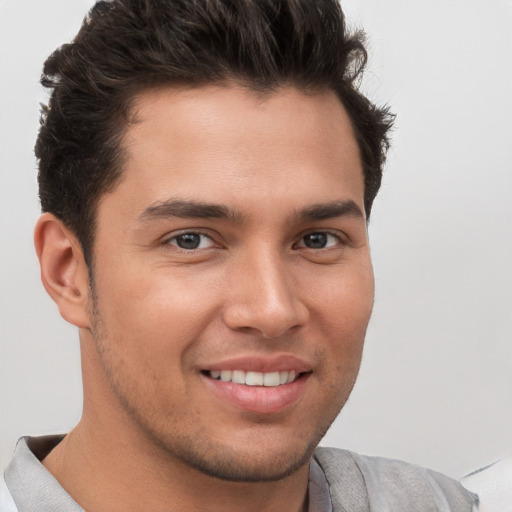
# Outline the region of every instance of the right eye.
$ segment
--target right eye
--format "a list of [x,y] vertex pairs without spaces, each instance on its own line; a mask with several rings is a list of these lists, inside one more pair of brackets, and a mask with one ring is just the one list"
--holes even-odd
[[337,236],[328,232],[318,231],[320,232],[312,232],[304,235],[298,243],[297,247],[313,249],[328,249],[335,246],[340,244],[340,238]]
[[169,239],[166,243],[170,245],[173,245],[181,249],[193,251],[194,250],[207,249],[211,247],[215,246],[214,241],[207,235],[203,233],[193,232],[186,232],[174,236]]

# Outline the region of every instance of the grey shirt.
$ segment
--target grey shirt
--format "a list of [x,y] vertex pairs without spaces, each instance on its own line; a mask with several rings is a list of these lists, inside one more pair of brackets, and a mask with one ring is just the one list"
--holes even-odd
[[[309,497],[309,512],[476,512],[479,499],[457,482],[439,473],[399,461],[359,455],[349,451],[327,448],[317,448],[310,464]],[[20,438],[14,456],[5,473],[5,481],[17,508],[2,508],[2,512],[83,512],[82,508],[71,498],[40,462],[60,441],[64,436],[48,436],[37,438]]]
[[[13,457],[5,472],[5,482],[12,498],[9,505],[6,498],[1,512],[84,512],[84,509],[77,504],[40,462],[65,436],[46,436],[44,437],[24,437],[19,440]],[[308,512],[332,512],[331,501],[329,493],[329,487],[324,472],[313,458],[310,465],[309,490],[309,505]]]

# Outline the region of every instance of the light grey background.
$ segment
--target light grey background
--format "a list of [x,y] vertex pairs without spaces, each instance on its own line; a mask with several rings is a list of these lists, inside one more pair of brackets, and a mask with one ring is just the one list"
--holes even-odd
[[[512,205],[512,0],[348,0],[342,3],[350,21],[365,28],[370,38],[370,67],[364,87],[377,102],[389,102],[398,116],[383,187],[376,202],[370,229],[377,283],[376,304],[369,331],[361,375],[349,403],[323,442],[364,452],[409,460],[457,476],[512,452]],[[32,150],[38,126],[38,102],[46,99],[37,82],[45,56],[76,33],[91,0],[0,0],[0,468],[8,462],[18,435],[68,431],[80,417],[81,391],[77,333],[61,319],[39,282],[37,262],[32,245],[32,229],[38,214],[35,163]]]

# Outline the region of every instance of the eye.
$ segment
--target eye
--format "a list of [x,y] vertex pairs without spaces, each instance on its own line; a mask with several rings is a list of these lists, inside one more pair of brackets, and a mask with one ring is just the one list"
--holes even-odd
[[337,236],[327,232],[312,232],[304,235],[298,243],[298,247],[304,247],[312,249],[323,249],[327,248],[332,247],[340,243],[340,238]]
[[214,241],[207,235],[202,233],[194,232],[187,232],[174,236],[167,241],[167,244],[176,246],[180,248],[180,249],[189,250],[206,249],[215,246]]

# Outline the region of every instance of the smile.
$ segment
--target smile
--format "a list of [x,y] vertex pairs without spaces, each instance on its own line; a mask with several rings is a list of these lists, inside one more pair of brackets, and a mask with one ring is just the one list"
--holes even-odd
[[[234,407],[238,410],[260,414],[271,414],[281,412],[298,402],[309,387],[308,383],[313,373],[306,365],[303,371],[298,369],[282,371],[271,368],[267,371],[241,370],[237,369],[223,370],[219,368],[202,371],[203,381],[212,392],[224,403]],[[234,364],[231,368],[238,368]]]
[[231,382],[235,384],[241,384],[249,386],[256,386],[275,387],[291,383],[300,375],[294,371],[287,371],[263,372],[236,370],[223,370],[221,371],[216,370],[212,371],[208,371],[207,375],[213,379],[219,380],[223,382]]

